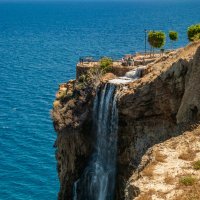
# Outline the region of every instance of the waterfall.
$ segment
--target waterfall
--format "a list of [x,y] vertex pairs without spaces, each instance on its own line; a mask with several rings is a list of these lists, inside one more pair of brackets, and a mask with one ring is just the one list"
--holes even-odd
[[90,161],[88,165],[84,171],[80,179],[75,182],[74,187],[74,191],[73,200],[114,200],[115,186],[116,165],[117,143],[118,114],[116,103],[116,93],[115,95],[116,86],[108,83],[103,88],[99,89],[95,98],[93,109],[93,134],[95,134],[96,139],[94,151],[91,157]]

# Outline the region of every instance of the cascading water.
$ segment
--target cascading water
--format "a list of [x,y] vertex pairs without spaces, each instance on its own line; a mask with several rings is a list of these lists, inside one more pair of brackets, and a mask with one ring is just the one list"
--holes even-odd
[[125,76],[110,80],[109,82],[115,84],[126,84],[138,79],[141,78],[142,74],[142,73],[146,68],[146,66],[139,66],[141,67],[137,67],[137,68],[130,71],[125,74]]
[[116,103],[116,93],[115,95],[116,86],[109,83],[104,86],[104,88],[99,90],[95,98],[93,109],[93,134],[95,134],[96,140],[94,153],[93,153],[90,161],[83,174],[79,180],[75,182],[74,187],[74,191],[73,200],[113,200],[115,191],[116,160],[117,146],[117,139],[118,117],[118,113]]

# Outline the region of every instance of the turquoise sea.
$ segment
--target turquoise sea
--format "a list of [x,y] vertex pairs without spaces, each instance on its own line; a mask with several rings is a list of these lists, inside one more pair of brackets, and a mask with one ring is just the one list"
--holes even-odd
[[[84,56],[88,55],[98,57],[106,55],[115,58],[120,58],[123,54],[132,53],[136,51],[144,51],[144,29],[161,30],[167,31],[171,29],[177,30],[180,34],[180,40],[175,44],[176,48],[187,44],[186,30],[189,25],[200,22],[200,1],[193,2],[189,0],[182,2],[171,1],[170,3],[161,1],[152,3],[144,2],[109,2],[96,3],[90,2],[46,3],[0,3],[0,200],[55,200],[59,189],[53,145],[56,137],[52,124],[50,116],[50,111],[55,94],[59,84],[75,77],[75,65],[80,56]],[[169,41],[166,47],[164,48],[169,48]]]

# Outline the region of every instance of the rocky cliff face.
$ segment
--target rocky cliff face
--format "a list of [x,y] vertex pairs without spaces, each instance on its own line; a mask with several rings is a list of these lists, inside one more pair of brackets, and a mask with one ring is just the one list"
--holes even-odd
[[200,126],[193,126],[190,131],[185,132],[181,135],[170,139],[161,143],[155,145],[149,149],[142,158],[142,160],[139,166],[136,171],[133,172],[127,184],[126,191],[126,199],[145,200],[155,199],[162,200],[170,199],[171,200],[199,200],[200,198],[200,154],[200,142],[199,138],[200,134]]
[[95,92],[93,87],[88,87],[86,88],[77,82],[75,81],[70,81],[66,84],[60,85],[54,104],[54,108],[52,112],[52,117],[54,121],[54,127],[58,134],[55,143],[56,150],[57,168],[58,173],[60,182],[60,191],[57,199],[72,199],[73,192],[72,188],[74,181],[78,179],[84,168],[88,158],[91,153],[92,149],[92,143],[93,139],[90,134],[91,120],[91,110],[93,97]]
[[[200,108],[200,43],[194,43],[185,48],[177,50],[176,52],[162,57],[156,60],[153,64],[149,64],[147,68],[147,73],[140,79],[126,85],[122,85],[118,87],[118,102],[119,120],[118,141],[116,189],[116,199],[134,199],[141,191],[138,185],[130,184],[130,179],[138,169],[141,160],[146,151],[155,144],[162,142],[174,136],[180,135],[189,128],[189,124],[194,124],[200,120],[200,116],[199,112]],[[86,86],[82,87],[77,81],[72,81],[67,84],[61,85],[52,113],[55,129],[58,134],[56,142],[56,157],[58,164],[58,172],[60,180],[60,188],[59,199],[72,199],[73,188],[73,184],[80,176],[85,167],[93,149],[94,139],[91,134],[91,118],[93,101],[96,89],[92,86]]]

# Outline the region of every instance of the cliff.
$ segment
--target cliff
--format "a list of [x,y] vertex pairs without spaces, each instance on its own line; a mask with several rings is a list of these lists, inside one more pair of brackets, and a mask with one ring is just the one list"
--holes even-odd
[[[200,43],[197,42],[178,50],[174,53],[162,56],[153,63],[149,64],[143,77],[128,84],[124,85],[119,85],[117,88],[118,97],[117,101],[118,113],[118,133],[117,156],[116,192],[115,199],[124,199],[131,200],[151,189],[151,187],[145,185],[150,181],[147,178],[142,184],[139,178],[141,172],[149,162],[145,163],[142,158],[146,153],[151,159],[150,150],[156,144],[166,146],[164,141],[170,138],[181,135],[186,131],[193,129],[191,125],[199,122],[200,116],[199,112],[200,108]],[[61,85],[57,94],[52,114],[55,129],[58,134],[55,144],[56,150],[56,157],[58,165],[58,171],[60,182],[60,186],[59,199],[72,199],[73,193],[73,184],[81,175],[88,162],[90,156],[94,148],[94,137],[92,134],[92,108],[97,86],[92,84],[83,84],[76,80]],[[98,84],[100,88],[108,79],[106,78]],[[151,192],[152,196],[155,194]],[[145,199],[152,199],[150,197]]]
[[186,131],[181,135],[170,139],[162,143],[155,145],[149,149],[142,158],[142,160],[138,168],[132,175],[127,184],[126,193],[126,199],[132,200],[136,196],[135,200],[161,199],[184,200],[199,200],[200,198],[200,160],[199,162],[200,154],[200,142],[199,138],[200,134],[200,126],[193,126],[190,131]]

